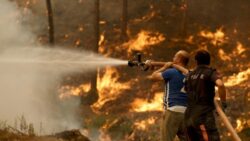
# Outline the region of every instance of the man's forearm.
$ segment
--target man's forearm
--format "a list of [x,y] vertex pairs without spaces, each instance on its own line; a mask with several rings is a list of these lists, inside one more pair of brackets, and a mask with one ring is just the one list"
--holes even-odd
[[219,87],[218,86],[218,90],[219,96],[221,100],[222,101],[226,101],[226,89],[224,85],[223,85]]
[[189,70],[184,67],[176,64],[173,64],[172,66],[183,73],[185,75],[187,75],[189,71],[187,71]]
[[163,79],[161,73],[167,69],[171,67],[172,63],[170,61],[168,64],[167,62],[164,66],[157,70],[152,73],[153,74],[148,77],[148,78],[154,80],[162,80]]
[[159,69],[154,72],[154,73],[158,73],[162,72],[171,67],[172,63],[170,62],[166,63],[165,64],[165,65]]

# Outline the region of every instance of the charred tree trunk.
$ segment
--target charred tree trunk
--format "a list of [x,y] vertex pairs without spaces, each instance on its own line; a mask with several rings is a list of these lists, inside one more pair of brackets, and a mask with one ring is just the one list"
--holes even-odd
[[123,4],[122,9],[123,9],[122,14],[121,31],[121,40],[123,41],[127,41],[128,39],[127,31],[128,23],[128,0],[123,0]]
[[187,16],[188,12],[188,5],[187,1],[189,0],[184,0],[182,4],[181,9],[183,13],[182,16],[181,29],[180,33],[181,37],[185,38],[187,35],[187,18],[188,14]]
[[48,23],[49,37],[49,43],[50,45],[54,45],[54,28],[53,17],[53,13],[52,9],[51,0],[46,0],[47,11],[48,19]]
[[[93,104],[98,100],[97,82],[97,75],[98,71],[96,70],[94,71],[93,72],[93,73],[91,77],[91,89],[89,93],[88,93],[86,97],[83,97],[82,104],[92,105]],[[94,25],[94,37],[95,35],[94,43],[93,52],[98,53],[99,45],[99,40],[100,36],[99,32],[100,26],[99,28],[100,14],[100,2],[99,0],[95,0],[94,6],[95,4],[95,8],[94,12],[95,10]]]

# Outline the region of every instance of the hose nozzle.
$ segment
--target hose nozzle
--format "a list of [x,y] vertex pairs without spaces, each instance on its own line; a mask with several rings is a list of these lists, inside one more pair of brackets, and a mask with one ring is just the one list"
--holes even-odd
[[146,62],[142,62],[142,57],[141,53],[137,53],[134,57],[134,59],[133,60],[129,60],[128,62],[128,66],[132,67],[136,66],[142,68],[142,70],[146,71],[147,69],[148,71],[148,66],[144,63]]

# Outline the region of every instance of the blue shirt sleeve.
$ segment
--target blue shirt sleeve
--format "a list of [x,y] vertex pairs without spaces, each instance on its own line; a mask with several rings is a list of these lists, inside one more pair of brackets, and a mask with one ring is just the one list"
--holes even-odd
[[173,72],[173,70],[171,69],[167,69],[166,71],[162,72],[162,76],[165,81],[169,81],[171,79]]

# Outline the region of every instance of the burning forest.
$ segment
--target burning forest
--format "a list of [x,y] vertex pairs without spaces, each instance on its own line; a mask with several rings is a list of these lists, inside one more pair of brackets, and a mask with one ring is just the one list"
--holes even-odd
[[[157,68],[147,68],[144,61],[151,60],[162,62],[172,62],[175,54],[178,50],[186,50],[190,55],[190,62],[187,68],[192,71],[196,65],[194,57],[197,50],[203,49],[209,51],[211,56],[211,66],[221,74],[226,90],[227,107],[224,112],[235,131],[242,141],[250,141],[250,32],[249,28],[250,20],[250,2],[246,0],[230,0],[224,1],[208,0],[87,0],[2,0],[0,6],[0,40],[1,44],[0,53],[0,62],[1,66],[0,75],[0,140],[41,141],[53,140],[57,141],[61,140],[92,141],[155,141],[160,140],[160,132],[164,110],[163,105],[165,82],[154,82],[148,78]],[[233,140],[233,134],[228,129],[222,118],[217,114],[215,118],[221,141],[228,141]],[[133,67],[127,67],[130,59]],[[216,88],[217,93],[220,91]]]

